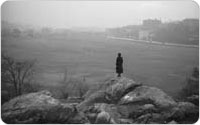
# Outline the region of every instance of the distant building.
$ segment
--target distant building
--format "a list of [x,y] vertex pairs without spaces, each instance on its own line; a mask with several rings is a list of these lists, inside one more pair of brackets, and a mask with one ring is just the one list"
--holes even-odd
[[139,30],[139,39],[142,40],[147,40],[152,41],[152,39],[154,35],[154,30],[159,27],[162,23],[160,20],[154,19],[146,19],[148,20],[143,20],[142,28]]
[[188,40],[191,44],[191,42],[196,43],[200,42],[199,41],[199,19],[191,18],[187,18],[189,19],[184,19],[182,22],[185,27],[187,27],[187,29],[189,32]]
[[191,26],[198,26],[199,24],[199,19],[191,18],[186,18],[188,19],[184,19],[183,22],[185,24]]
[[148,20],[143,20],[143,26],[147,28],[153,28],[157,27],[161,24],[163,23],[159,20],[155,19],[146,19]]
[[199,19],[188,19],[190,18],[179,21],[174,21],[166,23],[162,23],[161,20],[155,19],[149,19],[143,20],[143,21],[142,25],[131,25],[115,28],[109,29],[107,33],[112,36],[130,38],[142,40],[153,41],[167,42],[187,44],[199,44]]
[[[199,27],[199,19],[185,19],[181,22],[188,28],[190,29],[187,29],[191,32],[193,32],[198,31]],[[198,35],[198,32],[197,33]]]

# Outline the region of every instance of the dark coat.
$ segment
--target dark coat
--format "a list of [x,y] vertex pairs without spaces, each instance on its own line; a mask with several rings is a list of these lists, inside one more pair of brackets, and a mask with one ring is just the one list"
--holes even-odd
[[123,62],[123,58],[118,56],[116,60],[116,73],[123,73],[123,64],[122,66]]

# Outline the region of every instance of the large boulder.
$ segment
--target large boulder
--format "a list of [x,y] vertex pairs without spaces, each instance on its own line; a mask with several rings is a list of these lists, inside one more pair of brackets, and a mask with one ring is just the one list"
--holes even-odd
[[168,109],[168,108],[176,106],[177,104],[173,99],[164,92],[163,91],[159,89],[154,87],[145,86],[141,86],[134,89],[134,90],[127,94],[120,100],[119,104],[141,104],[139,105],[146,104],[151,104],[155,105],[156,108],[163,109]]
[[92,94],[88,97],[82,102],[78,105],[78,109],[81,110],[83,110],[89,106],[95,103],[110,103],[115,104],[125,95],[136,88],[136,87],[141,86],[141,84],[134,81],[130,79],[123,77],[121,78],[116,78],[106,81],[104,85],[103,83],[103,87],[100,88],[100,90]]
[[138,105],[140,104],[129,104],[125,105],[119,105],[117,108],[118,112],[125,118],[128,118],[135,119],[140,116],[144,114],[150,113],[157,112],[157,110],[154,105],[150,104]]
[[198,120],[199,116],[199,108],[192,103],[188,102],[178,102],[178,105],[176,107],[172,108],[170,112],[171,112],[169,118],[167,119],[178,121],[176,122],[190,124],[196,122]]
[[[150,121],[152,122],[154,121],[158,123],[162,123],[159,121],[163,121],[162,115],[157,113],[152,113],[156,111],[155,107],[151,104],[139,105],[129,106],[131,105],[124,105],[110,104],[102,103],[98,103],[94,105],[94,109],[95,108],[97,112],[96,117],[96,121],[93,123],[100,124],[109,124],[113,123],[116,124],[141,123],[149,123]],[[142,117],[146,117],[146,114],[149,114],[153,117],[149,117],[152,119],[147,121],[142,119]],[[154,115],[151,115],[152,114]]]
[[[114,104],[99,103],[98,103],[94,105],[95,107],[96,108],[100,110],[100,113],[99,113],[97,118],[96,121],[101,121],[97,119],[102,119],[102,114],[106,114],[108,115],[103,115],[108,119],[109,123],[117,124],[115,123],[118,123],[119,125],[121,116],[119,113],[117,107],[118,109],[118,106]],[[98,123],[100,122],[95,122]]]
[[101,111],[97,116],[95,122],[95,124],[115,124],[115,122],[112,122],[112,119],[109,113],[104,111]]
[[116,82],[106,89],[106,92],[109,97],[110,101],[113,103],[117,103],[121,98],[122,97],[131,91],[132,91],[139,86],[141,86],[141,83],[136,82],[130,79],[123,77],[115,80]]
[[99,103],[97,103],[91,106],[86,110],[85,111],[86,116],[87,116],[91,123],[100,124],[113,124],[111,123],[116,124],[116,123],[118,124],[123,122],[124,120],[122,119],[121,121],[121,116],[118,111],[117,109],[117,105],[113,104]]
[[61,103],[60,101],[52,97],[51,93],[47,91],[39,91],[41,92],[32,93],[20,96],[10,100],[10,101],[3,104],[2,107],[2,120],[6,123],[15,124],[15,123],[19,124],[32,123],[36,124],[39,123],[88,123],[88,121],[86,117],[85,117],[83,113],[77,111],[77,109],[73,105]]

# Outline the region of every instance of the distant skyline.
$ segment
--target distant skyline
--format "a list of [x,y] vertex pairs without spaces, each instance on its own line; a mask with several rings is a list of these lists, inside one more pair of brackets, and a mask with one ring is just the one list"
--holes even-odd
[[186,18],[199,18],[199,10],[198,6],[195,2],[189,1],[6,1],[2,6],[1,12],[2,16],[2,20],[7,21],[13,23],[18,23],[28,25],[47,27],[58,28],[88,27],[108,28],[129,25],[135,25],[142,24],[142,20],[147,19],[161,19],[162,22],[167,22],[171,21],[182,20]]

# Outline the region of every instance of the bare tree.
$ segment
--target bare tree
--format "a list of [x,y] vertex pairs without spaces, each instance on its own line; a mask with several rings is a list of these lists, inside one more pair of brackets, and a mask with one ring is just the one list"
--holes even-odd
[[34,67],[35,61],[31,60],[25,61],[17,61],[3,53],[2,56],[2,72],[1,70],[2,76],[2,82],[10,83],[13,84],[16,96],[22,94],[22,88],[25,83],[30,81],[34,73]]

